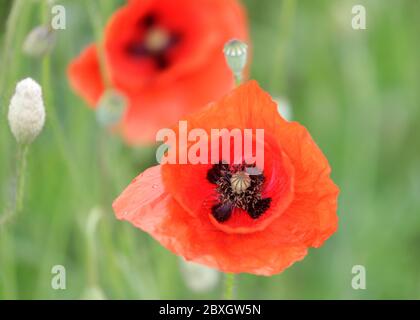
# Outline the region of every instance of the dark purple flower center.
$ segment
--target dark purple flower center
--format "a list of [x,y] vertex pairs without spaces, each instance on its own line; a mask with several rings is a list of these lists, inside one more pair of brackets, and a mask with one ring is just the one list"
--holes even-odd
[[262,198],[261,192],[265,179],[263,173],[255,174],[255,165],[249,165],[245,164],[237,165],[229,165],[221,162],[214,165],[207,173],[207,180],[211,183],[216,185],[216,190],[218,194],[218,200],[216,204],[212,206],[211,211],[213,215],[218,222],[225,222],[230,218],[234,209],[237,208],[243,209],[251,218],[256,219],[260,217],[270,206],[271,202],[271,198]]
[[140,19],[137,27],[141,30],[143,35],[140,40],[136,40],[128,44],[127,51],[131,56],[137,59],[148,58],[152,59],[156,68],[160,70],[166,69],[170,65],[169,50],[175,47],[180,42],[181,38],[180,34],[166,29],[160,26],[157,15],[154,13],[149,13]]

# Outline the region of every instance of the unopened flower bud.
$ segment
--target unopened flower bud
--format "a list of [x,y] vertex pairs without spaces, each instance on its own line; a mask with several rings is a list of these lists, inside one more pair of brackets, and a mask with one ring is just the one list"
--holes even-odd
[[125,96],[115,90],[111,89],[104,92],[98,104],[96,113],[98,122],[104,126],[111,126],[117,124],[121,119],[126,107],[127,103]]
[[211,290],[218,284],[220,277],[220,273],[215,270],[201,265],[193,262],[189,262],[184,260],[185,259],[180,258],[180,263],[181,273],[186,284],[189,289],[195,292],[200,293],[207,292]]
[[53,48],[55,44],[56,40],[56,31],[50,27],[45,25],[41,25],[36,27],[29,33],[24,41],[23,45],[23,49],[24,53],[30,56],[35,57],[41,57],[49,53]]
[[237,39],[233,39],[226,43],[224,47],[224,52],[227,64],[235,76],[235,77],[241,79],[243,70],[246,65],[247,61],[247,44]]
[[18,143],[23,144],[30,144],[39,134],[41,132],[45,122],[45,109],[42,97],[42,90],[39,84],[31,78],[26,78],[18,83],[16,87],[15,93],[12,98],[9,106],[8,119],[11,130]]

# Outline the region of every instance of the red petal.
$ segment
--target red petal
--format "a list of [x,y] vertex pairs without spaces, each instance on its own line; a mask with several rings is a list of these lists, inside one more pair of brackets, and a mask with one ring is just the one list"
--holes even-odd
[[95,106],[100,98],[104,90],[104,86],[101,74],[97,51],[94,45],[91,45],[84,50],[79,57],[73,60],[68,67],[68,75],[70,83],[74,90],[85,99],[91,106]]

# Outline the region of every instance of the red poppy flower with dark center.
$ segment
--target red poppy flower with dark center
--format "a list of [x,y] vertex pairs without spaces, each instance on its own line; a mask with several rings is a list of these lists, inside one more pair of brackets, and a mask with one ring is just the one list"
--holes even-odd
[[[218,143],[205,142],[209,149],[208,154],[197,152],[205,161],[195,164],[164,164],[149,169],[136,178],[114,203],[113,207],[118,218],[129,221],[150,234],[169,250],[190,260],[227,272],[236,273],[244,272],[263,275],[271,275],[280,272],[305,256],[309,247],[319,247],[337,228],[337,203],[338,189],[330,177],[330,167],[327,160],[304,127],[296,122],[287,122],[278,114],[276,104],[253,80],[242,85],[220,101],[187,118],[188,130],[200,129],[203,135],[211,135],[212,129],[264,129],[264,139],[255,138],[254,145],[261,144],[264,151],[264,163],[248,161],[242,148],[237,149],[231,144],[231,156],[228,160],[222,152],[217,161],[211,161]],[[182,144],[169,143],[170,149],[176,150],[178,159],[182,154]],[[196,141],[187,144],[188,153],[192,151]]]
[[[122,133],[130,144],[155,142],[155,134],[160,128],[170,126],[183,116],[214,100],[219,99],[233,88],[234,82],[231,72],[226,65],[223,53],[223,46],[229,39],[236,38],[246,41],[248,37],[246,17],[242,8],[236,0],[132,0],[114,14],[107,25],[104,36],[105,66],[113,87],[124,94],[130,102],[121,124]],[[69,65],[68,73],[71,85],[91,106],[96,106],[105,89],[104,80],[101,74],[97,49],[93,44]]]

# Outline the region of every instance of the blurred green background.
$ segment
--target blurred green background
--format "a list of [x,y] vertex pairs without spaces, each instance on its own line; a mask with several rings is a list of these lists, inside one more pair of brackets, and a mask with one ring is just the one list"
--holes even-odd
[[[269,278],[246,275],[238,276],[238,298],[257,299],[359,299],[420,298],[420,40],[420,1],[406,0],[383,1],[379,0],[300,0],[247,0],[253,46],[251,76],[275,96],[287,98],[293,109],[294,119],[304,124],[327,156],[333,169],[332,176],[341,189],[339,201],[339,230],[319,249],[312,249],[306,258],[281,274]],[[17,15],[17,26],[10,38],[5,40],[7,19],[13,0],[0,0],[0,84],[0,214],[6,208],[14,183],[16,144],[7,124],[7,108],[17,80],[30,76],[42,84],[48,116],[45,130],[30,148],[24,210],[13,222],[0,229],[0,299],[66,299],[104,297],[112,299],[176,298],[221,298],[222,283],[206,293],[195,293],[187,287],[179,269],[179,260],[147,235],[128,224],[115,219],[110,206],[112,201],[137,174],[154,162],[154,148],[133,149],[123,145],[117,137],[107,135],[96,122],[95,115],[69,88],[66,76],[67,63],[86,45],[96,39],[86,0],[56,1],[66,7],[67,29],[58,33],[58,42],[52,54],[41,60],[25,57],[21,50],[24,37],[45,19],[45,1],[25,0]],[[363,4],[367,12],[367,30],[351,29],[352,5]],[[103,23],[123,1],[97,0],[95,15]],[[367,290],[354,290],[351,285],[353,265],[365,265],[367,274]],[[67,290],[53,290],[51,268],[55,265],[66,266]]]

